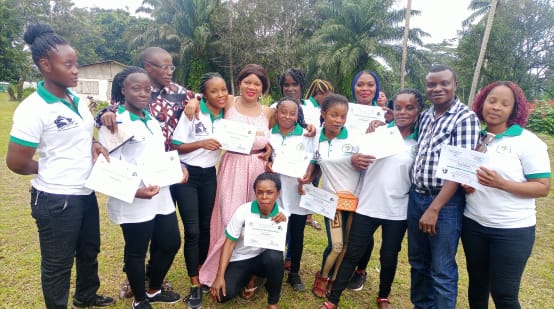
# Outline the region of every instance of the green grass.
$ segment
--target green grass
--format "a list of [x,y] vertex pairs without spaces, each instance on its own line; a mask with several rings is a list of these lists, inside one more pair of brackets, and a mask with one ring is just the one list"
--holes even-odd
[[[5,164],[5,158],[12,116],[17,103],[9,102],[6,94],[0,92],[0,188],[1,192],[0,237],[0,308],[43,308],[40,281],[40,255],[36,227],[30,215],[29,198],[30,177],[17,175],[8,170]],[[534,249],[524,274],[520,295],[523,308],[552,308],[554,300],[554,212],[552,195],[537,201],[537,236]],[[122,265],[123,241],[120,228],[107,220],[106,201],[105,196],[99,196],[101,219],[102,247],[99,257],[101,284],[100,293],[117,296],[120,283],[124,280]],[[284,284],[281,302],[282,308],[317,308],[323,301],[314,297],[310,291],[313,281],[313,275],[320,266],[322,252],[326,244],[325,232],[307,228],[301,275],[308,290],[303,293],[293,292],[289,285]],[[368,282],[361,292],[346,291],[341,298],[341,308],[377,308],[374,302],[378,286],[378,252],[380,236],[376,235],[376,247],[368,268]],[[410,308],[409,294],[410,284],[405,239],[400,257],[398,270],[390,297],[396,308]],[[184,296],[188,293],[189,284],[181,248],[168,275],[177,292]],[[259,291],[254,300],[246,301],[239,299],[223,305],[214,304],[209,297],[204,297],[204,308],[265,308],[266,296],[265,291]],[[460,272],[458,308],[468,308],[466,295],[467,279],[463,252],[460,245],[458,259]],[[113,308],[130,308],[130,300],[124,300],[117,303]],[[549,145],[549,149],[554,149],[554,137],[541,136]],[[186,308],[184,302],[167,308]],[[315,216],[316,220],[322,222],[322,217]],[[158,308],[166,308],[160,305],[154,305]],[[74,277],[72,283],[72,292],[74,287]]]

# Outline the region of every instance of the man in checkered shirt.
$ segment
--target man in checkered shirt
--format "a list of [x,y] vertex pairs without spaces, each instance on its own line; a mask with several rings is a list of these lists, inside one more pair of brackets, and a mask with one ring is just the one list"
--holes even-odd
[[480,124],[478,118],[465,104],[461,103],[455,95],[457,84],[456,75],[452,68],[445,65],[434,65],[426,76],[426,95],[432,106],[421,115],[419,124],[418,151],[412,171],[412,187],[410,191],[408,210],[408,254],[411,267],[411,300],[415,308],[455,309],[456,305],[458,272],[455,258],[459,241],[463,211],[465,204],[465,194],[458,183],[440,179],[435,176],[442,145],[451,145],[463,148],[474,149],[478,142],[480,133]]

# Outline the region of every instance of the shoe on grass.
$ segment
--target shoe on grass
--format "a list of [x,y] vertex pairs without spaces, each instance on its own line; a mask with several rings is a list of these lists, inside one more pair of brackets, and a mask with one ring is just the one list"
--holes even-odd
[[198,309],[202,307],[202,288],[198,286],[196,286],[190,288],[190,294],[185,298],[185,302],[186,302],[189,309]]
[[82,302],[75,298],[73,299],[72,308],[84,308],[103,307],[107,307],[113,304],[115,304],[115,300],[113,298],[101,295],[96,295],[94,300],[91,302]]
[[143,300],[138,302],[132,301],[131,308],[132,309],[153,309],[153,308],[147,298]]
[[147,298],[151,304],[156,303],[165,303],[170,304],[177,303],[181,298],[179,294],[175,292],[168,290],[163,290],[163,289],[159,291],[153,296],[149,296],[147,292]]
[[358,291],[362,290],[367,278],[367,274],[366,274],[365,270],[356,270],[352,276],[349,283],[348,282],[347,288],[354,291]]
[[289,273],[287,280],[288,283],[292,286],[293,290],[300,292],[304,292],[305,291],[305,287],[303,283],[299,274],[297,273]]

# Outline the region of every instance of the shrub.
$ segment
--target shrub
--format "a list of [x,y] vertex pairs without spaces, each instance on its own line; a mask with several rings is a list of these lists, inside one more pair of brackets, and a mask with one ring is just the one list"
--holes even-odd
[[36,91],[36,89],[32,87],[28,87],[28,88],[23,89],[23,92],[21,100],[23,100]]
[[554,100],[549,100],[547,101],[543,101],[536,103],[536,107],[531,111],[529,119],[526,128],[536,133],[542,133],[550,135],[554,135]]

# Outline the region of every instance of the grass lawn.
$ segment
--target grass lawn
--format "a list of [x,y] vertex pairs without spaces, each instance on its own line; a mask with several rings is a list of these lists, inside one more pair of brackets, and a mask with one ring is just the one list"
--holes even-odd
[[[17,175],[8,170],[5,164],[5,158],[12,119],[12,115],[17,103],[8,102],[8,95],[0,92],[0,186],[1,198],[0,231],[0,308],[43,308],[40,281],[40,254],[36,227],[30,215],[29,198],[30,177]],[[534,249],[524,274],[520,295],[523,308],[554,308],[554,221],[553,194],[537,201],[537,235]],[[102,246],[99,257],[101,284],[100,293],[117,297],[120,283],[125,279],[122,270],[123,240],[120,228],[107,220],[106,197],[99,195],[101,218]],[[323,301],[314,297],[310,292],[313,282],[314,274],[320,267],[322,252],[326,244],[325,230],[317,231],[307,226],[301,274],[308,291],[302,293],[294,292],[285,282],[280,303],[282,308],[317,308]],[[363,290],[359,292],[346,291],[341,298],[341,308],[376,308],[375,301],[378,285],[378,250],[380,242],[377,235],[376,246],[368,270],[368,280]],[[406,246],[404,242],[400,257],[398,270],[390,297],[395,308],[410,308],[409,293],[410,285]],[[167,276],[182,297],[188,294],[189,283],[181,250]],[[245,301],[240,298],[223,305],[214,304],[209,297],[204,297],[203,308],[264,308],[266,303],[266,293],[261,289],[253,300]],[[458,308],[468,308],[466,295],[467,279],[463,252],[460,245],[458,256],[460,275],[458,299]],[[130,300],[119,301],[113,308],[130,308]],[[554,138],[541,136],[549,145],[550,150],[554,149]],[[187,308],[183,302],[166,308]],[[322,217],[314,216],[318,221],[322,222]],[[158,308],[166,307],[162,305],[153,305]],[[71,285],[73,291],[75,279]]]

